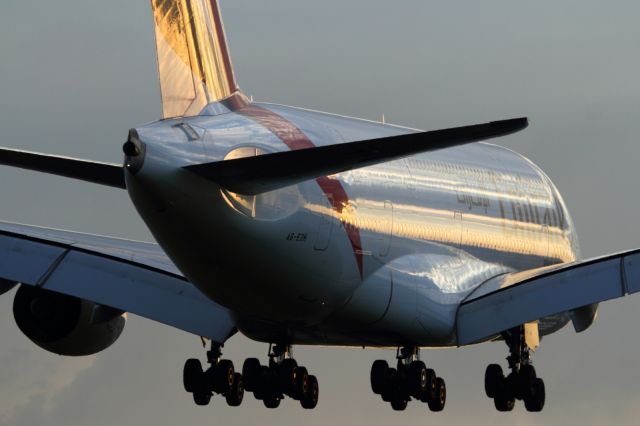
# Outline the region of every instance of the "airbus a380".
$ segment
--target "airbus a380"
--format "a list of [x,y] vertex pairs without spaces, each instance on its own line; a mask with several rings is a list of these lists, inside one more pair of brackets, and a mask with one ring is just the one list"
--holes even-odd
[[[572,219],[556,187],[538,166],[513,151],[483,141],[525,129],[528,120],[520,118],[428,132],[275,104],[255,103],[243,95],[236,84],[217,0],[151,0],[154,21],[164,119],[130,130],[124,146],[123,166],[2,148],[1,164],[59,175],[125,190],[158,244],[138,242],[0,222],[0,294],[18,286],[13,307],[18,328],[38,346],[60,355],[79,356],[97,353],[115,343],[123,329],[128,311],[210,340],[206,366],[192,358],[184,363],[184,386],[198,405],[207,405],[214,395],[222,395],[230,406],[240,406],[246,390],[272,409],[288,396],[310,410],[319,402],[318,379],[292,357],[294,345],[312,345],[397,348],[395,359],[374,361],[370,377],[372,390],[395,410],[404,410],[410,400],[426,403],[433,412],[445,409],[446,383],[421,357],[421,349],[502,341],[508,354],[508,365],[490,364],[485,371],[485,392],[499,411],[510,411],[519,399],[530,412],[544,409],[545,387],[530,359],[541,338],[571,323],[578,333],[587,329],[596,317],[599,302],[640,291],[640,252],[632,251],[582,261]],[[247,358],[239,370],[221,354],[225,342],[237,332],[269,345],[269,359]]]

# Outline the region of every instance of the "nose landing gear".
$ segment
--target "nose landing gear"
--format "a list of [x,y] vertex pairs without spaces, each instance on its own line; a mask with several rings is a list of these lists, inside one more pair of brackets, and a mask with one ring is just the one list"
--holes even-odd
[[446,403],[446,386],[444,380],[436,376],[435,371],[427,368],[423,361],[419,360],[419,347],[403,347],[398,350],[397,357],[397,368],[391,368],[385,360],[378,360],[373,363],[371,371],[371,387],[374,393],[379,394],[385,402],[389,402],[394,410],[401,411],[405,409],[409,401],[413,398],[427,404],[431,411],[442,411]]
[[535,369],[531,362],[530,348],[525,339],[525,326],[520,326],[502,333],[503,338],[509,347],[510,354],[507,358],[511,372],[506,378],[499,364],[490,364],[485,371],[485,392],[488,397],[494,399],[494,405],[498,411],[513,411],[516,399],[523,401],[528,412],[540,412],[544,407],[546,395],[544,381],[538,377]]

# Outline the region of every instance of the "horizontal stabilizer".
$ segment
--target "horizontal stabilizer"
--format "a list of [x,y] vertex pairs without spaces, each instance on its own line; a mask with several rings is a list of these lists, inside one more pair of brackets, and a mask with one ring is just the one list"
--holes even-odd
[[[486,282],[470,295],[460,306],[457,316],[457,328],[458,342],[460,346],[488,339],[508,329],[560,313],[583,310],[600,302],[620,297],[640,291],[640,249],[589,260],[574,262],[498,276]],[[576,324],[574,318],[574,325],[577,331],[584,329],[583,324]]]
[[309,148],[217,162],[188,166],[187,169],[212,181],[233,192],[248,195],[254,195],[278,189],[308,180],[398,159],[418,153],[441,149],[506,135],[524,129],[528,123],[526,117],[483,124],[380,138],[376,139]]
[[57,175],[123,189],[126,189],[123,167],[118,165],[44,154],[4,148],[0,148],[0,164]]

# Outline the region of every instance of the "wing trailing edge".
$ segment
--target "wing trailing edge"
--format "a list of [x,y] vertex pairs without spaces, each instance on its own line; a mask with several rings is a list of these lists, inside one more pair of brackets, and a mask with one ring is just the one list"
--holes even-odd
[[187,166],[186,169],[216,183],[233,192],[246,195],[254,195],[278,189],[308,180],[403,158],[414,154],[441,149],[507,135],[525,129],[528,124],[527,118],[518,118],[475,125],[395,136],[282,152],[266,154],[258,156]]
[[488,281],[471,294],[460,306],[457,316],[457,334],[459,346],[483,341],[511,328],[557,314],[568,312],[577,332],[583,331],[594,320],[597,303],[640,292],[640,249],[630,251],[584,261],[574,262],[498,276]]
[[126,189],[123,167],[118,165],[45,154],[4,148],[0,148],[0,164],[24,169],[42,172],[122,189]]

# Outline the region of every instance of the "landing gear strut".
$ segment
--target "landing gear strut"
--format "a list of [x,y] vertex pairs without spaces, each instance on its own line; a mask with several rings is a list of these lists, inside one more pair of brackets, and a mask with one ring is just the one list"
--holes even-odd
[[261,365],[257,358],[247,358],[244,363],[242,375],[245,379],[246,391],[253,392],[256,399],[261,400],[267,408],[277,408],[286,396],[299,401],[302,407],[306,409],[312,409],[316,407],[319,396],[319,390],[317,378],[309,374],[306,368],[298,365],[295,359],[291,357],[291,345],[271,345],[269,351],[269,362],[268,366]]
[[235,372],[233,362],[222,358],[221,345],[212,342],[211,350],[207,352],[207,360],[210,366],[205,372],[199,359],[188,359],[184,365],[183,374],[183,381],[185,390],[193,395],[194,402],[200,406],[208,405],[211,399],[214,394],[219,394],[224,396],[229,406],[239,406],[242,402],[244,394],[244,387],[242,375]]
[[398,349],[397,356],[397,368],[391,368],[385,360],[378,360],[374,362],[371,371],[371,386],[374,393],[379,394],[385,402],[389,402],[394,410],[401,411],[405,409],[408,403],[412,398],[428,404],[429,409],[433,411],[443,411],[446,401],[446,386],[444,380],[436,376],[435,371],[427,368],[424,362],[419,359],[419,347],[403,347]]
[[527,411],[536,412],[542,411],[545,403],[545,388],[543,380],[538,378],[534,367],[531,362],[530,349],[525,340],[525,330],[523,325],[503,332],[502,336],[509,347],[510,354],[507,359],[511,373],[505,377],[501,366],[497,364],[490,364],[485,371],[485,392],[488,397],[494,399],[495,408],[499,411],[513,411],[516,399],[523,400]]

